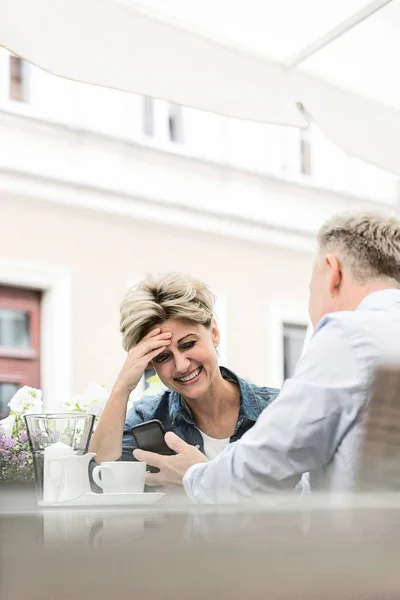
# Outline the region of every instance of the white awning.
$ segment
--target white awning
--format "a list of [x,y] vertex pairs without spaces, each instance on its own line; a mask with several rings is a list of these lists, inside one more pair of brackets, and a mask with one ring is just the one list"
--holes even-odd
[[237,118],[303,127],[309,116],[332,141],[348,153],[400,175],[400,79],[398,75],[400,52],[400,0],[324,0],[0,0],[0,44],[16,54],[53,73],[76,80],[133,92]]

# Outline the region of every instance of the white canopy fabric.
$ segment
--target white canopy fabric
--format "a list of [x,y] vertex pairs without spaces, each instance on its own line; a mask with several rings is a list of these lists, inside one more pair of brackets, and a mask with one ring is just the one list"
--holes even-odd
[[400,0],[210,0],[0,0],[0,44],[14,53],[55,74],[76,80],[137,93],[237,118],[302,127],[306,127],[310,117],[331,140],[346,152],[400,175],[400,79],[397,72],[400,59]]

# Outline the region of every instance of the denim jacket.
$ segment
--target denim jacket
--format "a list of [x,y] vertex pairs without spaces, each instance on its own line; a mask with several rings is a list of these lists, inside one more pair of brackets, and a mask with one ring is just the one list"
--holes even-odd
[[[166,431],[172,431],[186,442],[197,447],[204,453],[204,445],[202,436],[195,424],[190,411],[179,393],[167,389],[163,394],[155,396],[147,396],[138,401],[127,415],[124,428],[122,460],[133,460],[132,451],[136,446],[131,431],[133,426],[146,421],[157,419],[161,421]],[[220,367],[221,374],[224,379],[236,383],[240,389],[240,408],[237,422],[233,433],[230,438],[230,442],[236,441],[242,437],[244,433],[252,427],[263,410],[277,397],[279,390],[267,387],[261,387],[243,380],[225,367]]]

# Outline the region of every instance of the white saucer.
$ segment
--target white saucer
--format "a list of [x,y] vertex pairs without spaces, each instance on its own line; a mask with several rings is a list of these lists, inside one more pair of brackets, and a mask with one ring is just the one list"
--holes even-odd
[[161,499],[166,494],[162,493],[153,493],[149,492],[145,493],[107,493],[99,494],[91,492],[88,492],[77,498],[72,499],[55,503],[41,501],[37,504],[41,507],[51,507],[82,506],[123,506],[150,505]]

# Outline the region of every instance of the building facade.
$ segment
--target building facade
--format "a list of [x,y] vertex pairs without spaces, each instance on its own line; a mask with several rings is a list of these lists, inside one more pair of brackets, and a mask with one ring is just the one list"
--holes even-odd
[[[358,208],[397,210],[397,178],[346,156],[330,144],[314,125],[306,132],[276,126],[242,122],[151,99],[64,80],[41,71],[0,49],[0,403],[4,408],[12,391],[22,384],[41,385],[46,410],[52,410],[93,381],[111,387],[124,358],[119,331],[119,305],[127,288],[149,272],[186,271],[208,282],[217,297],[217,317],[222,331],[221,362],[255,383],[279,386],[292,371],[307,325],[308,284],[316,231],[325,218],[339,210]],[[28,370],[35,360],[35,379]],[[33,305],[23,303],[31,293]]]

